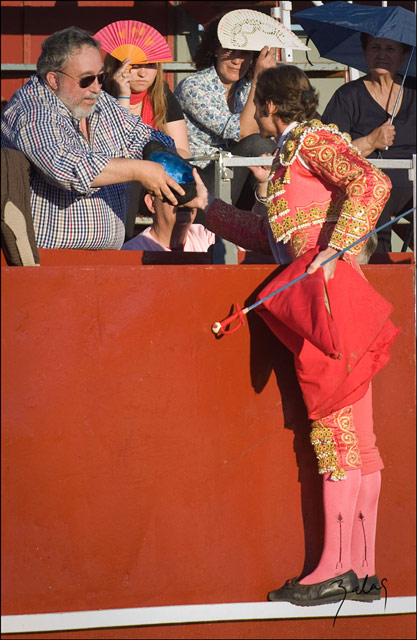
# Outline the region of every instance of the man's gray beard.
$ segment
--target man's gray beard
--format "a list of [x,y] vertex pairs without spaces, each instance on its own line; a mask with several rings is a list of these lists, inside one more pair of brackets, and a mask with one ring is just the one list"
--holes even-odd
[[87,108],[85,107],[76,107],[73,109],[71,109],[72,114],[75,119],[80,120],[83,118],[89,117],[95,110],[96,108],[97,100],[94,104]]

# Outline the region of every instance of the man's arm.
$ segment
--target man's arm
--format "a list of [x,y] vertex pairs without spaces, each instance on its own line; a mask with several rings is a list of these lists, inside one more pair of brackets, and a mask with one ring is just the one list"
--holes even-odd
[[150,161],[125,158],[111,158],[102,171],[96,176],[91,184],[92,187],[102,187],[110,184],[134,181],[138,181],[143,185],[144,189],[156,197],[162,200],[166,197],[172,204],[177,205],[177,200],[171,190],[172,189],[182,195],[185,193],[181,186],[165,172],[164,168],[160,164]]

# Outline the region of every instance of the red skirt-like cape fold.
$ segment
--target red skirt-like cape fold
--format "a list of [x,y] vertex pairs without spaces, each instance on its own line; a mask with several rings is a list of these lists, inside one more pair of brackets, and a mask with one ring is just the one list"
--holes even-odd
[[[364,396],[373,377],[389,361],[391,345],[400,331],[389,318],[393,308],[367,281],[362,274],[342,260],[338,260],[333,278],[326,285],[322,268],[257,306],[256,310],[279,340],[293,353],[297,376],[310,419],[315,420],[322,418],[355,402]],[[303,274],[320,249],[316,248],[307,252],[288,266],[258,294],[258,301]],[[325,290],[331,312],[326,307]]]

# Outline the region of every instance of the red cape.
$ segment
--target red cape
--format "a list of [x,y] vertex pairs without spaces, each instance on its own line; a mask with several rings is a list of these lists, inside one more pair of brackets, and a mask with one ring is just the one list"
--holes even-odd
[[[338,260],[334,277],[326,284],[322,268],[304,278],[266,301],[256,309],[274,334],[293,352],[297,375],[310,419],[316,420],[353,403],[363,397],[372,378],[389,361],[391,344],[400,331],[389,319],[393,306],[373,289],[363,276],[342,260]],[[307,252],[287,267],[261,291],[256,299],[260,300],[304,273],[320,249],[316,248]],[[325,288],[331,311],[330,316],[325,304]]]

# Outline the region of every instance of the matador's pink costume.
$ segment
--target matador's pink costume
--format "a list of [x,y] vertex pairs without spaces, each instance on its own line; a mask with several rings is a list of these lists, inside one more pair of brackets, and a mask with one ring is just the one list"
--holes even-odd
[[[363,476],[383,468],[372,430],[372,412],[370,394],[370,380],[389,358],[389,348],[398,331],[388,318],[392,308],[365,280],[355,259],[364,243],[360,243],[343,254],[343,261],[337,264],[334,278],[325,284],[322,269],[302,281],[304,285],[291,287],[286,292],[290,317],[283,319],[281,293],[259,308],[260,314],[277,337],[293,351],[297,374],[312,424],[311,440],[318,458],[320,474],[329,472],[332,480],[345,479],[346,471],[360,469]],[[214,201],[207,211],[207,227],[228,240],[252,250],[268,252],[268,244],[278,262],[284,264],[299,259],[279,275],[281,279],[296,266],[303,272],[319,250],[328,246],[340,251],[373,230],[389,196],[390,179],[365,159],[351,143],[349,136],[338,131],[335,125],[326,126],[317,120],[308,122],[290,124],[281,138],[277,155],[270,174],[267,200],[268,215],[264,217],[239,210],[218,200]],[[335,338],[338,348],[331,359],[320,347],[320,340]],[[335,336],[322,319],[330,311],[329,319],[336,325]],[[258,297],[262,298],[279,287],[275,280]],[[354,322],[346,321],[353,314]],[[302,308],[310,310],[303,314]]]

